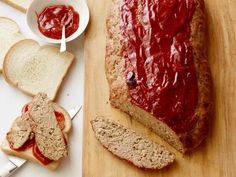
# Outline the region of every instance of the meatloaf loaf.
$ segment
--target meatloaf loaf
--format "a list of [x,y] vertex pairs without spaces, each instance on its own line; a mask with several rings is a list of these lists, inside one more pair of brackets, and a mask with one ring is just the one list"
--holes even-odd
[[111,6],[106,22],[107,28],[106,51],[106,58],[105,63],[106,75],[110,89],[110,99],[111,105],[125,112],[152,130],[178,150],[183,153],[197,147],[206,137],[212,110],[212,84],[210,71],[206,53],[206,29],[204,9],[204,4],[203,0],[113,0]]

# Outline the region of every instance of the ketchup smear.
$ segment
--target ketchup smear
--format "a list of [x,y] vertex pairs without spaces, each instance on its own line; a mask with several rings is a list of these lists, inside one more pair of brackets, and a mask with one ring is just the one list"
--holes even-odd
[[50,6],[45,8],[38,16],[38,27],[41,33],[46,36],[50,38],[57,39],[61,39],[63,25],[65,25],[65,36],[68,37],[70,36],[78,29],[79,25],[79,14],[75,11],[73,7],[68,5],[53,5],[55,6]]
[[49,159],[43,155],[42,155],[37,146],[35,142],[35,138],[32,139],[30,139],[24,143],[24,145],[17,149],[13,148],[11,144],[10,143],[10,148],[16,151],[24,151],[30,148],[32,148],[32,152],[33,154],[42,164],[47,165],[53,161]]
[[59,125],[59,126],[62,131],[65,127],[65,117],[64,116],[61,112],[55,111],[54,112]]
[[123,0],[120,7],[122,22],[121,28],[124,38],[123,56],[125,59],[125,74],[129,91],[131,98],[131,102],[149,112],[158,119],[166,123],[177,133],[182,133],[188,131],[193,125],[195,118],[194,113],[196,108],[198,96],[198,89],[193,57],[193,51],[190,39],[191,30],[190,25],[195,8],[194,0],[142,0],[138,6],[138,0]]
[[20,148],[15,148],[14,149],[13,144],[9,143],[11,149],[12,149],[16,151],[24,151],[34,146],[35,142],[35,139],[33,138],[34,139],[30,139],[25,142]]
[[[44,156],[40,151],[37,146],[36,141],[35,143],[35,138],[32,138],[25,142],[21,147],[17,149],[13,148],[13,147],[11,143],[9,143],[11,149],[15,150],[16,151],[24,151],[30,148],[32,148],[32,152],[35,157],[43,164],[46,165],[50,164],[53,160],[51,160]],[[58,122],[61,129],[64,129],[65,125],[65,119],[64,115],[60,112],[54,111],[56,112],[54,112]],[[27,103],[22,109],[22,114],[26,113],[27,112],[29,108]],[[67,145],[67,142],[65,138],[64,139],[64,140]]]
[[33,154],[42,164],[47,165],[51,163],[52,162],[54,161],[49,159],[48,158],[43,155],[42,155],[37,146],[36,143],[35,143],[33,147],[33,151],[32,149]]

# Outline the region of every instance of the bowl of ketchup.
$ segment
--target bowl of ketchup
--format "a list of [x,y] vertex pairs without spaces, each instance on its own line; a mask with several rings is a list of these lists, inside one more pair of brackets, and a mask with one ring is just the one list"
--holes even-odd
[[72,41],[80,35],[86,28],[89,21],[89,11],[85,0],[34,0],[28,9],[26,14],[27,18],[27,23],[32,32],[41,40],[45,41],[49,43],[61,43],[62,29],[65,25],[65,30],[66,42]]

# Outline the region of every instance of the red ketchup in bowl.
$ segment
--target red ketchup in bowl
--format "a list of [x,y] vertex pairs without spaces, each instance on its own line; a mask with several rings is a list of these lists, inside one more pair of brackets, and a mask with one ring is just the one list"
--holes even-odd
[[52,6],[46,7],[38,16],[38,27],[41,33],[47,37],[55,39],[61,39],[63,25],[65,25],[65,36],[68,37],[70,36],[78,29],[79,25],[79,13],[75,11],[73,7],[68,5],[54,5]]

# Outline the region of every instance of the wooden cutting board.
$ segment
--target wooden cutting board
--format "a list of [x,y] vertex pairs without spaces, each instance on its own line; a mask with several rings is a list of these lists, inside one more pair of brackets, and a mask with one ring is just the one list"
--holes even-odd
[[[212,72],[214,85],[215,113],[210,132],[206,142],[199,148],[190,155],[182,155],[161,140],[155,135],[140,124],[132,120],[125,114],[111,107],[108,100],[108,85],[105,76],[104,66],[105,48],[105,20],[107,11],[111,0],[88,0],[91,16],[90,23],[85,36],[85,87],[84,120],[83,170],[83,177],[174,177],[232,177],[236,176],[236,84],[236,0],[206,0],[206,6],[209,30],[209,61]],[[128,127],[131,127],[139,132],[143,133],[151,139],[165,145],[176,154],[176,163],[173,165],[161,171],[143,171],[114,156],[99,144],[95,138],[90,125],[89,121],[98,115],[102,115],[108,118],[113,119]]]

